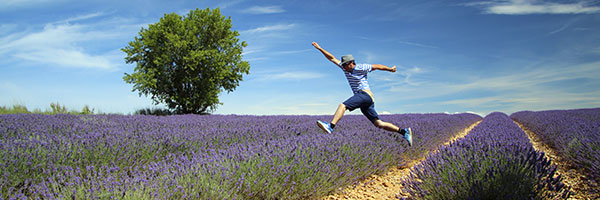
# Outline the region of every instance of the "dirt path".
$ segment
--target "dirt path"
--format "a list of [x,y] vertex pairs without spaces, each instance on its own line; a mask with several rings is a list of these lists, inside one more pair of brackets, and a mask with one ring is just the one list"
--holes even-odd
[[[372,175],[359,183],[348,187],[337,193],[322,198],[322,200],[361,199],[371,200],[392,199],[397,199],[397,197],[405,197],[409,195],[405,194],[400,194],[402,187],[402,179],[409,175],[410,170],[417,164],[423,161],[426,154],[422,158],[411,161],[402,168],[398,168],[394,167],[390,169],[383,175]],[[467,135],[469,131],[482,121],[478,121],[459,133],[453,138],[444,144],[443,146],[449,145],[450,143]]]
[[523,129],[529,138],[533,145],[534,149],[544,152],[546,157],[550,158],[552,162],[557,165],[557,173],[561,175],[564,179],[563,181],[566,185],[571,187],[571,191],[572,193],[570,199],[600,199],[600,195],[597,191],[600,185],[592,180],[587,180],[585,175],[574,169],[570,167],[566,162],[562,160],[557,156],[556,152],[552,149],[546,144],[542,143],[540,138],[537,137],[533,132],[529,130],[521,124],[515,121],[516,124],[522,129]]

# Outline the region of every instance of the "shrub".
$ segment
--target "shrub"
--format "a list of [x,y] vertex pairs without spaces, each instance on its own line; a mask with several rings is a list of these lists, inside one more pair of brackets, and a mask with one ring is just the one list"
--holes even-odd
[[144,108],[142,109],[137,110],[133,113],[136,115],[147,115],[164,116],[176,114],[174,112],[168,109],[164,108]]

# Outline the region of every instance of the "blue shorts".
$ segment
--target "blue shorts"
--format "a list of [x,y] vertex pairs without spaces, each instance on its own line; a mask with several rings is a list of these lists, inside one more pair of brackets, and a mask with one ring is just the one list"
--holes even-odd
[[374,123],[374,121],[379,119],[379,117],[377,113],[374,108],[374,102],[370,95],[368,93],[361,90],[345,101],[343,103],[349,111],[352,111],[357,108],[360,108],[362,113],[373,123]]

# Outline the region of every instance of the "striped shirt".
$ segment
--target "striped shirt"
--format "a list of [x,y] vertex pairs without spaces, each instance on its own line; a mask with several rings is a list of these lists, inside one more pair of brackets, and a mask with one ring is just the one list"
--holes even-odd
[[352,72],[348,72],[343,69],[340,62],[338,65],[344,72],[347,79],[354,94],[355,94],[362,90],[370,90],[367,79],[367,73],[372,71],[373,69],[371,64],[356,64]]

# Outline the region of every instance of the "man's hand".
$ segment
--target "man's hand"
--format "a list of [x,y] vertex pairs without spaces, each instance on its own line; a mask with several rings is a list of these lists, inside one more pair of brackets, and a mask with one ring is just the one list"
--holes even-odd
[[396,68],[398,68],[394,65],[391,69],[391,72],[396,72]]
[[340,62],[340,61],[333,56],[333,55],[322,48],[321,48],[319,44],[315,42],[312,42],[312,45],[318,50],[329,60],[337,66]]
[[312,44],[315,48],[320,49],[321,48],[318,43],[314,42],[312,42]]

